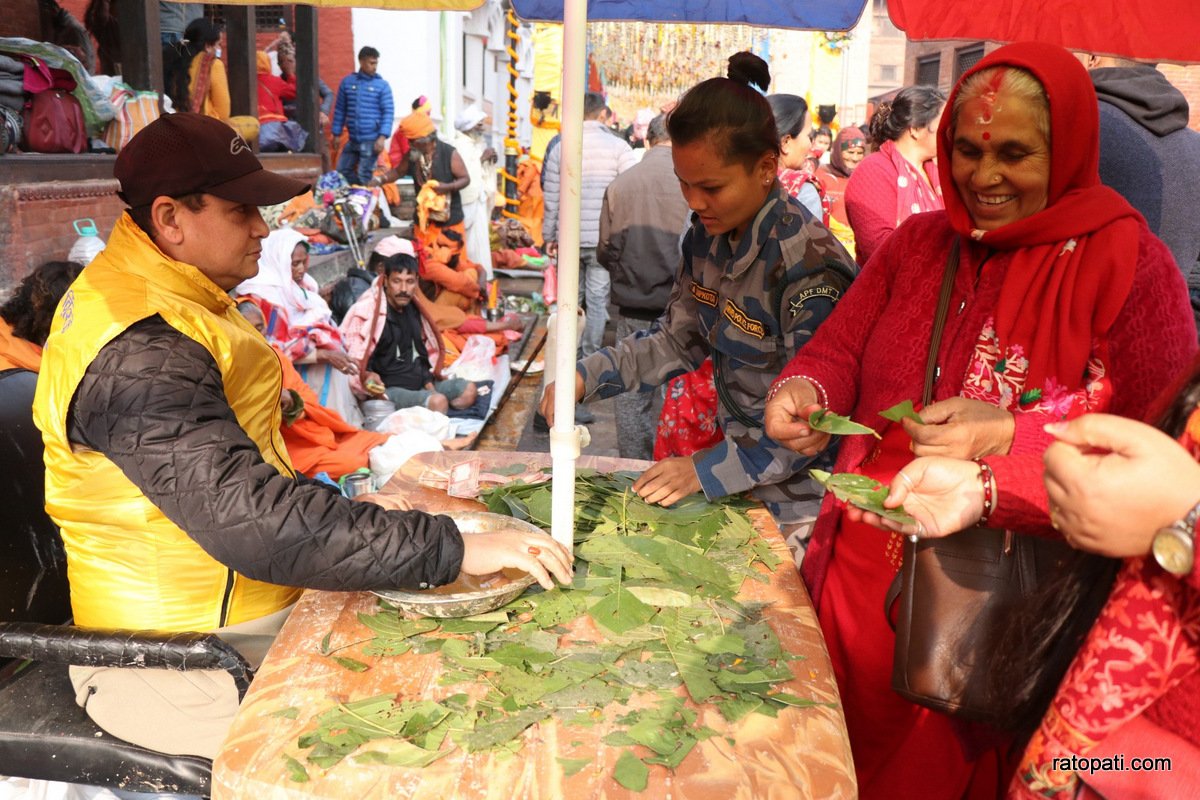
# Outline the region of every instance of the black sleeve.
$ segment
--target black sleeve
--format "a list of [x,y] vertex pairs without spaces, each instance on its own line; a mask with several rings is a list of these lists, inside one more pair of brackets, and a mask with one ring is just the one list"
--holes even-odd
[[462,537],[451,518],[412,511],[390,511],[369,503],[352,502],[317,485],[284,475],[263,460],[256,446],[238,423],[225,395],[221,375],[209,352],[156,316],[135,324],[99,352],[77,390],[67,421],[70,441],[104,454],[168,517],[215,559],[249,578],[281,585],[344,591],[418,587],[448,583],[458,575],[463,553]]

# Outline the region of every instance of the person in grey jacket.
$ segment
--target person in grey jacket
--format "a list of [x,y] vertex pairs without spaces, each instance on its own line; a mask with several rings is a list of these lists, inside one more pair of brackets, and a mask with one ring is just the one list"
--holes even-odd
[[[636,164],[636,157],[628,144],[607,130],[600,119],[606,108],[604,96],[589,91],[584,100],[583,152],[580,221],[580,254],[579,258],[581,301],[587,309],[587,320],[581,343],[582,354],[586,356],[598,351],[602,345],[610,288],[609,274],[596,260],[596,249],[599,238],[599,223],[605,190],[616,176]],[[561,168],[562,147],[558,146],[548,153],[545,164],[543,236],[547,253],[556,258],[560,226]]]
[[1102,182],[1118,192],[1143,215],[1151,231],[1166,243],[1188,283],[1193,310],[1200,325],[1200,218],[1195,214],[1193,201],[1200,182],[1200,132],[1189,129],[1189,105],[1184,95],[1152,64],[1092,54],[1085,59],[1099,101],[1100,121],[1100,175]]
[[[641,162],[613,180],[605,193],[600,221],[597,260],[610,274],[612,299],[619,311],[615,335],[619,341],[648,328],[666,310],[681,253],[679,243],[690,213],[675,176],[665,115],[660,114],[649,122],[646,138],[648,148]],[[625,393],[616,397],[616,426],[618,450],[621,458],[652,459],[657,419],[662,411],[663,385],[651,390]]]

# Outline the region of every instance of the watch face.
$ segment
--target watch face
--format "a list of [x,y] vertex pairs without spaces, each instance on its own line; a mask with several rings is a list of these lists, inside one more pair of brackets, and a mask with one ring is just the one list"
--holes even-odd
[[1163,569],[1172,574],[1180,576],[1189,574],[1192,570],[1194,559],[1194,548],[1192,540],[1185,532],[1173,527],[1161,528],[1155,535],[1152,544],[1152,551],[1156,561]]

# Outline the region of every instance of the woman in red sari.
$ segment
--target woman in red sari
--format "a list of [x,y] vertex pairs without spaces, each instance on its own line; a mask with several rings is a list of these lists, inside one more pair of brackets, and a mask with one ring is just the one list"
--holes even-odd
[[[966,485],[982,507],[986,479],[994,500],[987,525],[1053,537],[1041,477],[1041,457],[1050,440],[1042,425],[1095,410],[1139,418],[1194,354],[1197,345],[1185,287],[1168,250],[1121,197],[1099,183],[1097,109],[1087,72],[1062,48],[1031,43],[1005,46],[986,57],[960,81],[937,130],[946,211],[914,215],[883,243],[832,315],[775,382],[766,412],[767,434],[804,454],[828,447],[830,436],[808,428],[808,415],[822,406],[880,430],[884,438],[843,437],[835,471],[859,472],[889,483],[914,455],[965,458],[974,482]],[[889,687],[895,637],[882,611],[887,588],[901,565],[901,538],[865,524],[827,496],[802,568],[837,672],[862,798],[996,797],[1012,771],[1005,748],[980,749],[978,736],[960,737],[965,724],[902,699]],[[919,413],[924,423],[889,424],[878,413],[901,401],[920,399],[942,277],[954,242],[961,250],[937,361],[932,403]],[[924,529],[930,535],[946,535],[978,521],[964,518],[949,530]]]

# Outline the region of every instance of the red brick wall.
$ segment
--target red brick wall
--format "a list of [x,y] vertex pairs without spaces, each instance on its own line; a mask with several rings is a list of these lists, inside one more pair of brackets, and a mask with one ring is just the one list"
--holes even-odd
[[1181,66],[1177,65],[1161,64],[1159,69],[1173,85],[1180,89],[1188,100],[1190,109],[1190,116],[1189,127],[1196,130],[1200,130],[1200,65]]
[[94,220],[102,237],[106,239],[125,206],[115,193],[118,187],[117,181],[111,179],[73,182],[22,183],[4,185],[0,191],[0,251],[3,255],[3,263],[0,267],[0,295],[4,295],[36,265],[45,261],[65,259],[77,236],[72,226],[72,220],[89,217]]

